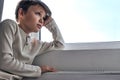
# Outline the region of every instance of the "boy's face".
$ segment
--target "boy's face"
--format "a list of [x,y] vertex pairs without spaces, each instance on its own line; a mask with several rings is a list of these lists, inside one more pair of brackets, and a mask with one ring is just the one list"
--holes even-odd
[[24,12],[19,14],[21,14],[20,17],[21,15],[20,22],[20,27],[27,33],[34,32],[38,32],[40,30],[44,23],[44,19],[42,18],[44,18],[46,14],[44,8],[38,5],[33,5],[35,6],[30,6],[26,13]]

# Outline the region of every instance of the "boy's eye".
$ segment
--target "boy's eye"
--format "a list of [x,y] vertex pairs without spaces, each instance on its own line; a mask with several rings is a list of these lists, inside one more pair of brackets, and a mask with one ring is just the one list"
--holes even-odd
[[[40,17],[42,17],[41,13],[39,12],[35,12],[36,15]],[[43,17],[43,20],[46,21],[47,20],[47,16]]]
[[40,16],[41,14],[42,13],[36,12],[35,14]]

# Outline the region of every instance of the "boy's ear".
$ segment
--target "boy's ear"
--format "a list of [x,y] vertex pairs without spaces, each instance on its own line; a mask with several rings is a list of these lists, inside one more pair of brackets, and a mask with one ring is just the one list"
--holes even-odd
[[24,12],[22,8],[21,7],[18,11],[18,18],[22,18],[24,16]]

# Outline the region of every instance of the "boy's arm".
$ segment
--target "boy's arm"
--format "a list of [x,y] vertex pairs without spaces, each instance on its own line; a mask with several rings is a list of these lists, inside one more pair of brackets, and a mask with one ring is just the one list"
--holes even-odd
[[46,42],[41,42],[42,44],[42,48],[41,46],[40,52],[44,51],[53,50],[60,49],[64,48],[64,41],[60,31],[54,19],[51,18],[48,24],[45,25],[46,28],[52,33],[53,41],[48,43]]

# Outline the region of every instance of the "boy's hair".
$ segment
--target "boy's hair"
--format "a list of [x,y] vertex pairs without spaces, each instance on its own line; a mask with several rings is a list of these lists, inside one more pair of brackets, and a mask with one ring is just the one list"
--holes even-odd
[[45,10],[46,14],[46,16],[44,20],[45,20],[50,16],[51,16],[52,13],[51,12],[48,6],[40,0],[21,0],[18,4],[16,8],[15,15],[16,15],[16,19],[18,19],[18,12],[21,7],[25,13],[26,11],[27,13],[28,8],[33,5],[38,5],[42,6]]

